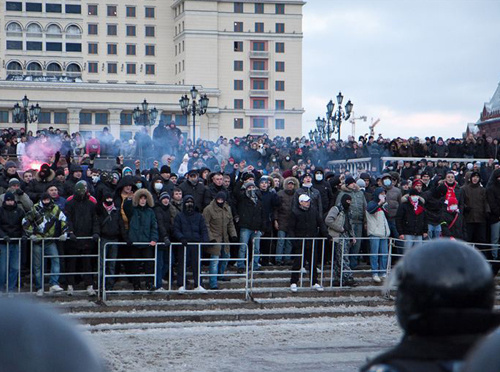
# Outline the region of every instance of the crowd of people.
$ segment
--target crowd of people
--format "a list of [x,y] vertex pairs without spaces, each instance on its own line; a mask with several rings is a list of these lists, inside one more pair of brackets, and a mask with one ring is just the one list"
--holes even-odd
[[[106,129],[88,139],[50,128],[35,135],[4,128],[1,139],[0,203],[0,288],[5,288],[8,270],[8,290],[15,290],[19,269],[33,271],[37,293],[43,296],[42,250],[50,259],[49,291],[72,294],[80,278],[89,295],[95,295],[94,275],[98,243],[110,260],[106,265],[107,274],[114,275],[120,271],[137,275],[130,280],[134,289],[163,290],[162,282],[169,277],[169,269],[174,268],[178,291],[183,292],[190,287],[183,269],[191,266],[196,291],[205,291],[206,284],[199,280],[200,254],[210,258],[208,287],[216,290],[220,281],[231,279],[223,274],[232,263],[239,274],[245,273],[245,258],[248,254],[256,271],[263,265],[286,265],[292,268],[290,290],[296,292],[302,263],[311,271],[311,287],[322,292],[317,275],[318,261],[332,262],[335,281],[352,286],[358,285],[352,274],[363,259],[362,252],[370,253],[369,262],[374,283],[381,283],[386,277],[390,238],[396,239],[396,252],[400,253],[423,240],[442,236],[474,242],[489,259],[497,259],[500,230],[500,168],[497,157],[498,141],[485,137],[458,139],[412,138],[408,140],[362,137],[358,140],[317,142],[304,138],[270,138],[266,135],[228,139],[223,137],[214,142],[199,140],[194,144],[184,138],[174,123],[155,127],[152,140],[146,130],[138,132],[125,151]],[[420,161],[398,160],[350,173],[344,167],[332,166],[331,160],[368,157],[379,159],[384,155],[422,157]],[[113,158],[114,166],[100,170],[96,157]],[[121,265],[112,260],[120,257],[146,259],[143,265],[136,261]],[[29,169],[30,160],[39,157],[42,150],[45,161],[38,169]],[[33,246],[33,267],[29,267],[29,241]],[[153,280],[155,250],[157,245],[157,276]],[[111,277],[105,282],[108,289],[113,287],[115,279]],[[137,158],[130,167],[125,165],[128,156]],[[61,272],[73,273],[79,271],[88,274],[59,276]],[[173,262],[169,262],[169,246],[174,251]],[[78,259],[57,257],[65,255],[80,255]],[[477,157],[490,158],[488,162],[475,161]],[[440,157],[437,162],[425,156]],[[19,162],[10,160],[17,153]],[[149,275],[141,279],[138,275],[143,272]],[[197,243],[204,243],[201,253]],[[304,253],[303,259],[293,254]],[[22,266],[17,265],[20,253]]]

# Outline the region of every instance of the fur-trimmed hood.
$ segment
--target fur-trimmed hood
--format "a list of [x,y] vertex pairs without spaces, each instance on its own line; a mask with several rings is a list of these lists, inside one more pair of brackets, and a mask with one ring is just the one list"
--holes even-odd
[[152,195],[147,189],[141,188],[134,193],[133,200],[133,206],[136,207],[138,206],[139,200],[142,196],[146,196],[147,198],[147,205],[152,208],[154,207],[154,203]]
[[280,179],[280,187],[283,187],[284,178],[280,173],[276,172],[273,172],[268,176],[272,179],[276,178]]
[[294,185],[294,190],[297,190],[300,186],[298,179],[294,177],[286,177],[283,183],[283,189],[286,189],[286,184],[287,184],[289,180],[293,181]]
[[344,184],[342,184],[341,189],[341,191],[348,193],[350,193],[360,191],[360,187],[355,183],[353,184],[355,185],[354,189],[351,189]]

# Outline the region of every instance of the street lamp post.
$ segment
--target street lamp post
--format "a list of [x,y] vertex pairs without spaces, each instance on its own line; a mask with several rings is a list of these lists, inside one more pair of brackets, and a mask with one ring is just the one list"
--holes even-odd
[[13,109],[14,119],[15,122],[18,123],[24,122],[25,132],[26,134],[27,132],[28,121],[30,123],[36,122],[41,111],[41,108],[38,103],[29,107],[29,100],[26,95],[22,100],[22,106],[17,103],[15,104]]
[[194,85],[190,91],[191,98],[191,102],[187,95],[181,96],[179,102],[183,115],[192,115],[193,121],[193,145],[196,141],[195,134],[195,125],[196,115],[200,116],[206,113],[209,101],[209,99],[206,94],[200,97],[198,101],[196,100],[198,96],[198,91]]
[[133,111],[133,118],[135,125],[138,125],[146,127],[147,126],[151,127],[155,124],[158,114],[157,108],[149,109],[149,105],[145,98],[141,105],[141,107],[137,106]]
[[[342,122],[349,119],[352,112],[353,106],[352,102],[349,100],[345,106],[345,112],[342,108],[343,96],[340,91],[336,98],[337,98],[338,109],[334,113],[334,107],[335,105],[331,99],[327,105],[327,125],[323,132],[328,138],[329,141],[331,134],[338,133],[338,139],[340,142],[340,134]],[[318,126],[319,116],[316,122]]]

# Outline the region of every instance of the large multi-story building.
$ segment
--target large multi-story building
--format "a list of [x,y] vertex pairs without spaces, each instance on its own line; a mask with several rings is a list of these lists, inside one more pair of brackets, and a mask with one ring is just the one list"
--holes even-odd
[[196,120],[196,136],[213,140],[221,136],[240,136],[248,133],[290,136],[300,136],[302,131],[302,8],[305,3],[301,0],[260,0],[237,2],[225,0],[146,0],[122,1],[52,0],[0,1],[0,126],[21,127],[14,122],[12,107],[25,96],[42,107],[38,122],[29,125],[29,129],[34,130],[52,126],[72,133],[79,131],[88,134],[108,127],[115,137],[129,138],[139,127],[133,125],[132,110],[145,99],[159,110],[158,121],[175,121],[186,135],[191,135],[192,118],[182,115],[178,101],[193,85],[210,99],[207,113]]

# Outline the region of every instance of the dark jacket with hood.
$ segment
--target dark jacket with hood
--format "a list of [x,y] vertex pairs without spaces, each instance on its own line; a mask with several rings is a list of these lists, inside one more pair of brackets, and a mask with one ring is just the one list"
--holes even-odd
[[328,237],[328,232],[323,219],[315,208],[311,205],[307,210],[300,207],[293,210],[289,222],[287,234],[291,237]]
[[488,216],[489,208],[486,194],[486,190],[480,183],[481,178],[479,174],[479,181],[477,184],[473,184],[470,178],[472,174],[468,173],[466,176],[466,184],[462,189],[464,196],[464,223],[486,223]]
[[172,224],[172,208],[175,208],[171,205],[171,201],[166,207],[163,203],[159,202],[154,209],[156,216],[158,227],[159,237],[160,241],[164,241],[166,238],[171,239],[173,227]]
[[11,238],[19,238],[23,236],[23,230],[22,223],[25,213],[23,209],[17,205],[15,201],[13,206],[7,206],[4,201],[0,209],[0,238],[7,236]]
[[78,237],[91,237],[92,235],[100,233],[99,225],[96,212],[96,204],[89,199],[88,191],[83,197],[74,196],[71,200],[66,203],[64,213],[67,216],[68,232],[73,233]]
[[242,188],[238,195],[237,203],[237,207],[239,219],[239,228],[245,228],[250,230],[259,231],[264,231],[264,222],[266,218],[263,205],[261,198],[260,192],[257,188],[255,202],[250,198],[246,194],[245,188]]
[[426,212],[424,206],[425,201],[420,195],[417,209],[416,211],[410,200],[411,196],[406,194],[403,198],[396,215],[396,224],[398,232],[401,235],[422,236],[423,234],[428,232],[428,224]]
[[354,184],[354,190],[344,185],[341,188],[341,190],[337,197],[336,203],[334,204],[339,205],[342,199],[343,195],[351,195],[351,205],[349,209],[351,221],[354,223],[363,223],[365,219],[365,214],[367,203],[366,198],[364,193],[357,184]]
[[203,183],[199,178],[196,184],[194,185],[187,179],[178,187],[183,191],[183,196],[192,195],[194,199],[195,205],[195,209],[200,212],[202,212],[204,206],[205,196],[205,187]]
[[[158,234],[158,226],[154,210],[154,202],[151,193],[145,189],[138,189],[133,196],[133,208],[132,217],[129,223],[128,240],[134,242],[149,242],[153,241],[157,242],[159,237]],[[147,200],[146,206],[142,207],[139,205],[139,201],[142,196],[146,196]],[[138,248],[145,248],[145,245],[139,245]]]
[[[111,240],[121,241],[126,240],[126,236],[124,224],[122,219],[116,206],[110,211],[108,212],[100,202],[97,207],[97,216],[100,232],[101,238]],[[103,196],[103,202],[107,196],[112,194],[107,194]]]
[[54,180],[55,176],[54,170],[50,169],[49,164],[43,164],[39,172],[37,172],[33,179],[26,188],[26,192],[32,201],[35,203],[39,201],[41,196],[46,190],[49,185],[51,185]]
[[195,210],[190,212],[186,210],[185,205],[187,200],[192,200],[194,203],[194,199],[192,195],[188,195],[183,198],[183,211],[176,216],[174,220],[173,236],[175,240],[180,242],[184,240],[188,242],[209,242],[209,237],[207,227],[203,215]]
[[[321,213],[322,212],[324,216],[329,211],[331,207],[335,205],[335,201],[331,187],[330,183],[325,180],[324,173],[323,169],[321,167],[317,167],[314,172],[313,179],[312,184],[313,182],[313,188],[319,191],[321,199],[322,207]],[[320,182],[316,180],[316,172],[320,172],[323,178]]]

